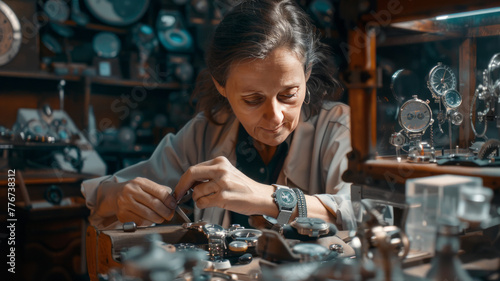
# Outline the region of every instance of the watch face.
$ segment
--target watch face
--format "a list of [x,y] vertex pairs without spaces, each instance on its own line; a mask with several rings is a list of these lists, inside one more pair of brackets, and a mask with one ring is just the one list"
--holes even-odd
[[242,240],[259,238],[262,235],[262,231],[257,229],[237,229],[239,230],[232,231],[230,235],[231,235],[232,238],[236,240]]
[[21,46],[21,42],[22,36],[20,23],[17,17],[7,4],[1,1],[0,2],[0,66],[6,64],[11,61],[18,52]]
[[222,232],[226,230],[221,226],[216,224],[215,224],[206,224],[202,226],[203,230],[206,235],[211,234],[209,233]]
[[457,85],[457,81],[455,76],[451,68],[440,63],[430,70],[429,77],[429,82],[428,80],[430,90],[432,91],[433,95],[438,96],[442,96],[446,91],[451,89],[455,89]]
[[409,132],[415,133],[422,132],[431,124],[432,116],[430,108],[424,101],[415,98],[415,99],[410,100],[403,104],[400,110],[399,116],[399,120],[400,124],[403,128]]
[[284,188],[280,188],[282,189],[277,189],[276,194],[276,199],[277,201],[282,207],[291,208],[295,206],[297,202],[296,194],[293,190]]
[[444,104],[446,108],[451,109],[457,108],[462,102],[462,97],[460,93],[456,90],[453,89],[446,91],[443,97],[443,104]]

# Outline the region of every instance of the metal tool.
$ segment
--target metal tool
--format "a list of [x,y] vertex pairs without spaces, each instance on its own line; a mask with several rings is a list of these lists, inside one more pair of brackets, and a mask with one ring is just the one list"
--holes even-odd
[[175,210],[177,213],[185,222],[190,223],[192,222],[182,209],[181,210],[180,206],[177,206]]

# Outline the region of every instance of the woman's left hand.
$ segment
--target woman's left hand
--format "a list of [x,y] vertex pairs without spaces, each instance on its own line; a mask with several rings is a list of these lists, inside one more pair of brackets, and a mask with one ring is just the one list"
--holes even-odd
[[221,156],[191,167],[182,175],[175,189],[174,196],[178,201],[193,186],[192,198],[200,209],[211,207],[217,207],[247,215],[258,214],[266,214],[276,212],[276,207],[272,200],[273,187],[256,182],[245,175],[233,166],[227,158]]

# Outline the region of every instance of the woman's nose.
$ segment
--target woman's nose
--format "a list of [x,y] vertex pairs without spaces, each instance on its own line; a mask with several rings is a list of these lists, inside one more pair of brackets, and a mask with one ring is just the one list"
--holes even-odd
[[270,121],[271,124],[279,125],[282,121],[284,116],[284,112],[283,114],[284,109],[282,104],[276,100],[271,100],[267,105],[265,110],[264,117],[266,120]]

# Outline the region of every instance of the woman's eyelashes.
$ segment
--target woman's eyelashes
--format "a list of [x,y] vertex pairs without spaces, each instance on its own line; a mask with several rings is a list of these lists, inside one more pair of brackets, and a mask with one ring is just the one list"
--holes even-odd
[[[294,100],[298,98],[298,87],[287,91],[280,93],[277,97],[279,101],[287,102],[291,102],[296,101]],[[251,95],[243,97],[243,101],[247,104],[252,105],[258,105],[264,102],[267,99],[263,95],[257,94],[253,95]]]

